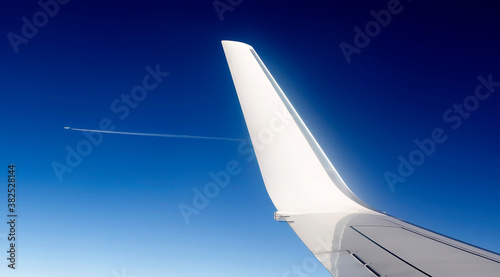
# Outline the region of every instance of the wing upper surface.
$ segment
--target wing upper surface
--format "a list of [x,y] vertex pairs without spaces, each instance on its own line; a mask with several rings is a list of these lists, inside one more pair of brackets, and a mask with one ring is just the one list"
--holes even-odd
[[500,276],[500,256],[496,254],[427,230],[392,217],[385,215],[342,213],[322,213],[316,214],[289,215],[286,219],[292,228],[311,251],[334,276],[378,276]]

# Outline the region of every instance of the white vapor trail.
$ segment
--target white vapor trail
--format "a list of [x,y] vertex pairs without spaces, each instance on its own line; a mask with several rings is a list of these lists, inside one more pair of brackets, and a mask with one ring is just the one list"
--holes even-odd
[[237,141],[244,141],[244,139],[217,137],[195,136],[189,135],[165,134],[144,133],[130,132],[108,131],[101,130],[83,129],[68,127],[63,127],[66,129],[77,131],[93,132],[98,133],[105,133],[116,134],[129,135],[148,136],[161,137],[180,138],[201,139],[216,140]]

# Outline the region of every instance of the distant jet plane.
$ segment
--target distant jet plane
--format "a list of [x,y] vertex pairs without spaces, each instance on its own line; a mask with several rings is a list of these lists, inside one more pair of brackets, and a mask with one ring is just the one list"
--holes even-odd
[[275,219],[287,222],[309,249],[334,277],[348,277],[399,276],[409,277],[418,276],[451,276],[455,277],[486,276],[500,276],[500,255],[450,238],[411,224],[380,212],[372,208],[356,196],[343,181],[266,67],[252,47],[244,43],[231,41],[222,41],[222,43],[244,116],[254,147],[261,173],[268,193],[276,208]]

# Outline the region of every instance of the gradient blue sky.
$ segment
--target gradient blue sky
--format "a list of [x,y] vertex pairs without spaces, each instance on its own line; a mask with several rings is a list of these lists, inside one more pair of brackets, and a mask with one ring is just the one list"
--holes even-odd
[[[441,233],[500,253],[500,210],[498,177],[500,97],[493,92],[455,131],[443,119],[444,112],[474,93],[480,75],[500,81],[499,60],[500,42],[498,8],[485,1],[401,1],[402,10],[348,64],[338,45],[342,42],[353,44],[354,26],[362,28],[373,19],[369,11],[386,9],[389,1],[243,1],[220,19],[211,1],[72,1],[62,6],[27,44],[20,44],[16,54],[7,36],[11,32],[21,36],[24,16],[30,20],[41,8],[36,1],[3,1],[0,5],[1,44],[2,124],[0,157],[5,179],[8,163],[17,164],[19,217],[18,236],[18,271],[8,270],[5,258],[0,264],[0,274],[10,276],[279,276],[313,256],[287,225],[273,221],[274,207],[267,194],[256,162],[238,152],[238,142],[115,135],[105,134],[102,143],[59,181],[52,167],[54,160],[64,164],[68,146],[75,148],[85,137],[81,132],[64,130],[63,126],[97,129],[101,119],[108,117],[119,131],[244,138],[248,135],[220,42],[224,39],[243,41],[254,47],[348,185],[363,200],[378,209]],[[393,192],[384,178],[385,171],[397,171],[399,154],[406,157],[416,148],[413,140],[430,138],[433,128],[443,128],[449,138]],[[202,189],[210,179],[209,172],[224,170],[229,160],[239,161],[242,171],[187,225],[178,209],[180,203],[191,204],[194,188]],[[142,83],[147,65],[171,73],[122,121],[110,107],[111,103]],[[7,256],[6,225],[0,226],[0,257]],[[320,264],[309,276],[330,276]],[[1,199],[6,199],[6,186],[0,190]],[[5,219],[6,208],[0,212]]]

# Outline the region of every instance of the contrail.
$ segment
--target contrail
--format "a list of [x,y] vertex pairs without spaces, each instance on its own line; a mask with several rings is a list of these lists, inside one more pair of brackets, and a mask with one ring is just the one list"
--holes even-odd
[[98,133],[106,133],[115,134],[130,135],[147,136],[162,137],[179,138],[200,139],[216,140],[235,141],[244,141],[244,139],[217,137],[195,136],[189,135],[165,134],[145,133],[130,132],[108,131],[101,130],[83,129],[68,127],[64,127],[65,129],[77,131],[93,132]]

